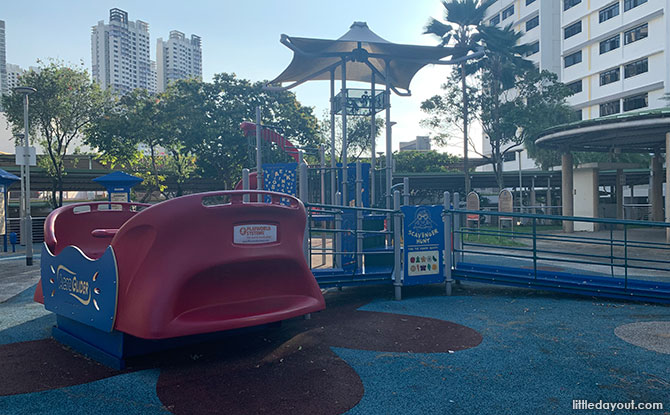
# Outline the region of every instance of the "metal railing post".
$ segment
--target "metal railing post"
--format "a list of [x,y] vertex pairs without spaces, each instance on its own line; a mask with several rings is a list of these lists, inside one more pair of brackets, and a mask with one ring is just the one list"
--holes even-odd
[[[357,220],[356,228],[357,228],[356,240],[357,262],[357,268],[362,270],[363,264],[363,233],[361,232],[363,229],[363,213],[361,210],[357,210],[356,214]],[[360,161],[356,161],[356,179],[355,183],[356,189],[356,207],[361,208],[362,206],[362,186],[363,182],[362,177],[362,169]]]
[[613,230],[614,229],[610,228],[610,258],[611,276],[613,277],[615,276],[614,271],[614,253],[613,234]]
[[[245,168],[242,171],[242,186],[243,190],[249,190],[249,169]],[[250,194],[246,193],[243,196],[243,202],[249,202],[249,195]]]
[[[308,176],[307,165],[303,162],[299,164],[299,197],[303,204],[308,203]],[[303,240],[303,250],[307,263],[311,269],[310,241],[310,221],[308,216],[306,222]]]
[[401,227],[402,229],[401,221],[402,219],[400,209],[400,193],[396,190],[393,195],[394,207],[395,211],[393,215],[394,219],[393,240],[394,248],[394,277],[395,299],[399,301],[402,299],[402,273],[401,250],[400,244],[401,238]]
[[444,267],[445,287],[446,295],[451,297],[452,291],[452,257],[451,255],[452,251],[451,242],[452,238],[451,233],[451,199],[449,191],[444,192],[444,210],[443,214],[444,232]]
[[[456,212],[453,216],[453,220],[454,238],[453,242],[454,246],[454,259],[456,259],[456,255],[460,255],[460,261],[463,262],[462,241],[462,233],[460,232],[461,222],[461,215]],[[460,196],[458,192],[455,192],[453,199],[453,206],[456,211],[458,211],[460,207]],[[456,266],[457,261],[454,261],[454,266]]]
[[[326,174],[325,149],[323,145],[320,145],[319,149],[320,169],[320,204],[327,204],[326,197]],[[326,262],[326,255],[325,251],[326,245],[326,232],[321,232],[321,248],[325,250],[322,251],[321,262],[324,266]],[[322,226],[324,229],[327,228],[327,221],[322,222]]]
[[536,219],[534,216],[532,219],[533,247],[533,262],[534,278],[537,279],[537,236]]
[[[342,225],[342,215],[341,211],[335,214],[335,249],[336,253],[334,259],[335,264],[335,268],[342,268],[342,237],[341,233]],[[336,199],[336,203],[338,206],[342,206],[342,193],[338,191],[335,195]]]
[[627,289],[628,267],[628,245],[627,228],[628,228],[627,224],[624,224],[624,267],[625,275],[624,288]]
[[409,190],[409,179],[410,178],[407,177],[403,178],[403,205],[405,206],[409,206],[409,199],[410,195]]

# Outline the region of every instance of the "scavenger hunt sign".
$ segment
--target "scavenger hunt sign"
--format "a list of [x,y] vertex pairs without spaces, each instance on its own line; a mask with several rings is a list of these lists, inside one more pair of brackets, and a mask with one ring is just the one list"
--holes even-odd
[[444,237],[444,229],[442,216],[443,206],[437,205],[435,206],[403,206],[401,209],[404,215],[404,280],[403,285],[414,285],[444,282],[443,265]]

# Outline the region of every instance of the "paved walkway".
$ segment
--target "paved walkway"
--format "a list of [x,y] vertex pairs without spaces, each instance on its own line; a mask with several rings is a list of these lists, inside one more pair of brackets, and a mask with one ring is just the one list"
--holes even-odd
[[39,279],[40,271],[40,256],[41,244],[34,245],[33,266],[26,266],[25,255],[25,248],[21,246],[17,246],[16,252],[12,252],[10,247],[7,253],[3,252],[0,246],[0,303],[1,303],[18,294],[27,288],[36,284]]

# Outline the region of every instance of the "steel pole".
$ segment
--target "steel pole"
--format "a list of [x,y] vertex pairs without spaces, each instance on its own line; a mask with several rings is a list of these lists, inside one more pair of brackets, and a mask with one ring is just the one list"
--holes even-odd
[[375,97],[376,93],[375,81],[376,83],[375,75],[374,70],[371,74],[371,122],[370,126],[371,142],[371,152],[370,185],[370,206],[375,207],[376,195],[375,175],[376,159],[376,153],[375,155],[376,147],[376,101]]
[[24,93],[24,145],[25,181],[26,190],[25,195],[25,203],[26,215],[25,219],[26,223],[25,229],[26,237],[26,266],[32,266],[33,264],[32,227],[32,223],[30,199],[30,157],[29,134],[29,129],[28,110],[29,102],[28,93]]
[[257,189],[262,191],[263,187],[262,157],[261,151],[262,147],[262,143],[261,118],[261,107],[257,105],[256,110],[256,159],[257,181]]
[[342,195],[343,205],[347,206],[349,205],[349,201],[347,189],[348,185],[347,147],[347,103],[348,99],[346,80],[346,60],[343,60],[341,72],[342,74],[341,95],[342,105]]
[[385,95],[385,102],[386,118],[385,122],[386,138],[386,164],[385,168],[386,188],[386,208],[390,210],[393,206],[393,197],[391,189],[392,185],[392,129],[390,117],[390,97],[391,93],[389,77],[389,62],[386,60],[385,71],[385,84],[386,88]]
[[336,167],[337,159],[336,155],[335,136],[336,135],[335,128],[335,110],[334,106],[335,92],[335,75],[334,70],[331,70],[330,89],[330,100],[331,104],[330,111],[331,120],[330,118],[331,146],[331,169],[330,173],[331,183],[331,204],[336,205],[337,203],[337,198],[336,194],[338,190],[337,186]]
[[[665,151],[666,173],[666,183],[665,206],[665,221],[670,223],[670,132],[667,132],[665,138]],[[666,228],[666,242],[670,243],[670,228]]]

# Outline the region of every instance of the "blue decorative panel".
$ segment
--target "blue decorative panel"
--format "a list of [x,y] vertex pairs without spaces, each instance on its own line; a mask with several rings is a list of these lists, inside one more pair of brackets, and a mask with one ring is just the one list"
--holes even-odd
[[279,163],[277,164],[271,164],[263,165],[263,172],[264,188],[265,190],[289,194],[289,195],[296,196],[297,186],[297,163]]
[[42,249],[41,264],[41,281],[44,298],[44,304],[46,309],[55,313],[106,332],[112,332],[116,312],[118,287],[116,262],[113,250],[110,246],[98,260],[92,260],[85,256],[79,248],[72,246],[65,247],[58,256],[53,256],[45,244]]

